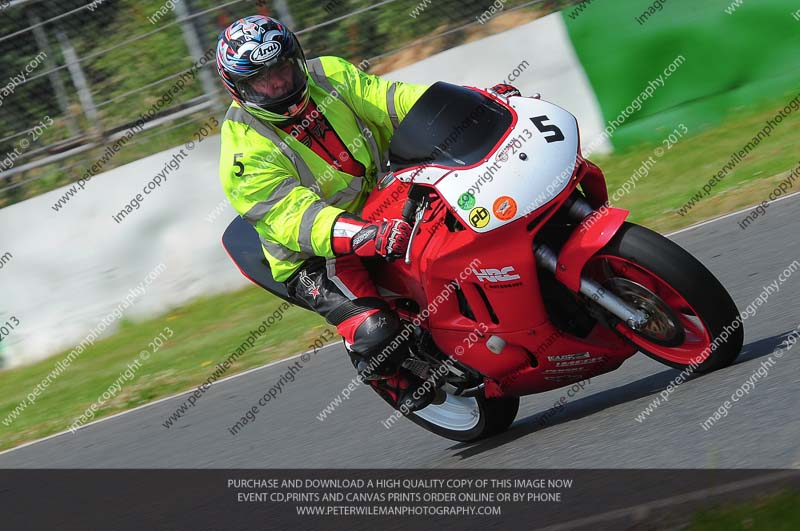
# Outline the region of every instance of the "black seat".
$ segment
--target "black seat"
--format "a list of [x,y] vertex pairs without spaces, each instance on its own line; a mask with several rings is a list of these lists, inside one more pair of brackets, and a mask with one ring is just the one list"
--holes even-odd
[[228,254],[240,270],[242,274],[256,284],[282,299],[306,309],[310,309],[304,302],[290,297],[284,284],[275,280],[272,275],[270,267],[264,255],[258,234],[253,226],[249,224],[242,218],[237,216],[231,223],[223,234],[222,243]]

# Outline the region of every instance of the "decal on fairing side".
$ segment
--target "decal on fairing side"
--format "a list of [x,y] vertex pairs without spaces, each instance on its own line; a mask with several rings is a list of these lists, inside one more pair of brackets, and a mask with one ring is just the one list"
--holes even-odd
[[491,217],[488,210],[482,207],[476,207],[470,211],[469,216],[469,221],[472,226],[476,228],[481,228],[486,226],[490,221]]
[[475,195],[471,192],[466,192],[460,196],[458,200],[458,205],[461,209],[470,211],[474,207],[475,203]]
[[389,185],[396,180],[396,176],[393,172],[389,172],[384,175],[379,181],[377,186],[378,190],[383,190]]
[[548,356],[548,361],[564,361],[568,360],[590,358],[590,352],[584,352],[582,353],[577,353],[567,354],[555,356]]
[[572,376],[548,376],[544,377],[544,380],[557,382],[566,381],[574,381],[577,379],[582,379],[582,375],[576,374]]
[[551,369],[545,370],[543,374],[555,374],[576,373],[581,373],[588,369],[585,368],[577,367],[575,368]]
[[505,221],[511,220],[517,214],[517,205],[515,200],[508,196],[502,196],[493,202],[493,214],[499,219]]
[[475,276],[482,282],[487,281],[491,283],[498,282],[504,282],[518,280],[522,277],[516,273],[513,266],[507,266],[500,269],[491,268],[479,269],[477,270],[473,269]]
[[555,367],[563,367],[583,365],[587,365],[596,363],[600,363],[605,361],[605,357],[599,357],[597,358],[590,358],[578,360],[561,362],[556,363]]

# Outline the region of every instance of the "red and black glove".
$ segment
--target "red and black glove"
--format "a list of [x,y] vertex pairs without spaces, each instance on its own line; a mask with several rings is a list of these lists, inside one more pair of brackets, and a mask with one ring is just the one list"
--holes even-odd
[[521,96],[520,91],[515,87],[511,85],[507,84],[497,84],[488,91],[504,97],[517,96]]
[[382,221],[368,222],[347,214],[343,214],[338,217],[333,226],[332,241],[333,252],[338,256],[354,253],[360,256],[380,256],[386,258],[391,258],[405,255],[413,228],[402,219],[383,219]]

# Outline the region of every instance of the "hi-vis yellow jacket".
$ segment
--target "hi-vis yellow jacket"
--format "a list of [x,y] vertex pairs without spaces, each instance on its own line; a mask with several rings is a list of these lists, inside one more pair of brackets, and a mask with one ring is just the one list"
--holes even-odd
[[364,72],[345,60],[337,57],[327,56],[308,61],[310,97],[354,156],[367,169],[364,178],[356,177],[338,170],[292,136],[249,113],[234,101],[230,107],[221,128],[220,175],[224,191],[235,210],[257,229],[275,280],[284,281],[310,256],[333,257],[331,234],[335,218],[342,212],[359,213],[387,162],[388,147],[393,132],[428,86],[389,81]]

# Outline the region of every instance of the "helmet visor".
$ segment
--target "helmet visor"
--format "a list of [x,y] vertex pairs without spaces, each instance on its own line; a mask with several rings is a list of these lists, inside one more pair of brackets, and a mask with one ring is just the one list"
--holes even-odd
[[266,65],[250,75],[236,81],[236,87],[245,101],[261,106],[267,106],[279,104],[294,96],[305,87],[307,72],[305,63],[299,56],[281,58],[272,64]]

